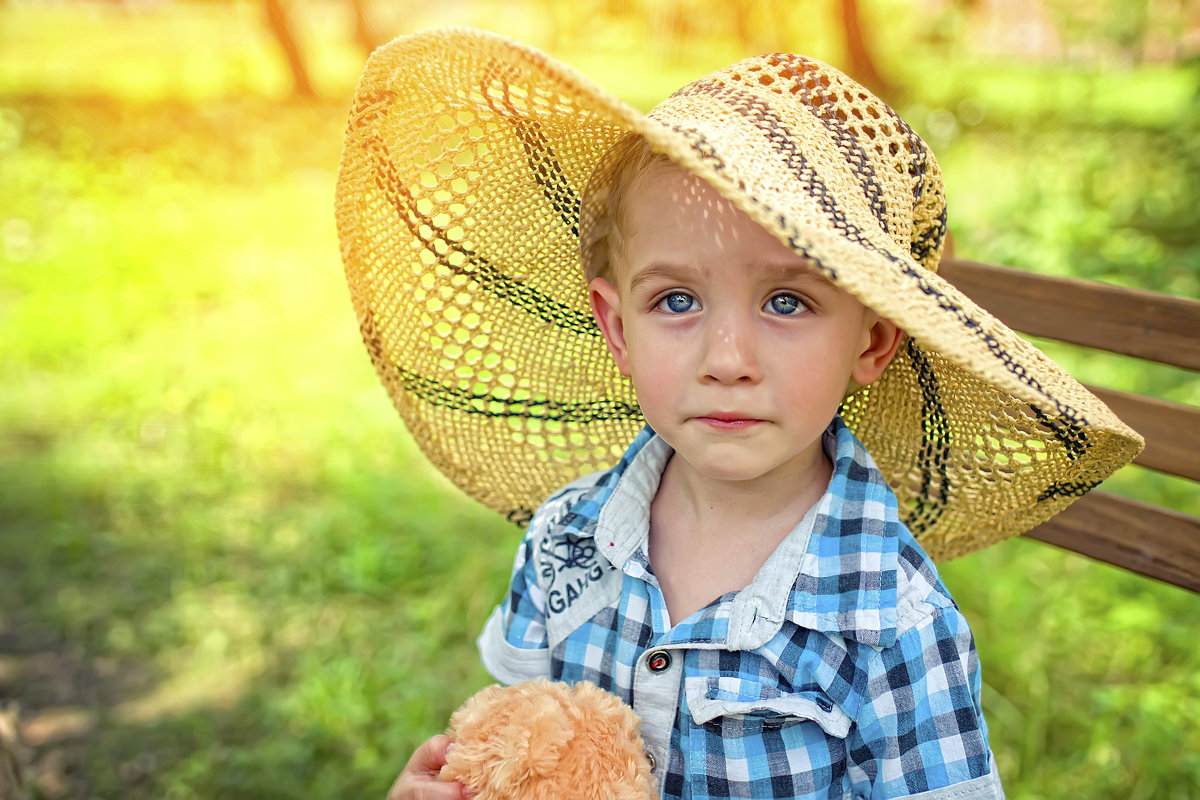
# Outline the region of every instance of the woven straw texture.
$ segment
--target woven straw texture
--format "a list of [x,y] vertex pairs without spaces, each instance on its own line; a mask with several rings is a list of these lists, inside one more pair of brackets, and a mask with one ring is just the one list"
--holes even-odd
[[486,32],[449,28],[403,37],[376,51],[366,65],[350,114],[336,195],[336,214],[346,274],[365,344],[379,376],[416,441],[435,465],[472,497],[521,524],[545,497],[568,480],[613,464],[643,424],[632,387],[616,370],[590,314],[579,254],[580,219],[587,230],[605,186],[601,156],[627,132],[637,132],[667,157],[703,178],[847,291],[904,328],[910,337],[878,382],[847,399],[841,415],[869,449],[897,493],[903,518],[934,559],[955,557],[1024,531],[1051,516],[1133,458],[1142,440],[1063,370],[935,274],[945,230],[945,204],[940,169],[924,143],[890,108],[838,71],[815,60],[785,53],[745,60],[694,82],[643,115],[539,51]]

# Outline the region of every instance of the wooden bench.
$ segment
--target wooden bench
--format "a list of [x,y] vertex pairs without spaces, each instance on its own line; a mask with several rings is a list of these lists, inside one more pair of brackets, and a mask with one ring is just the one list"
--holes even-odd
[[[1009,326],[1028,335],[1051,339],[1200,372],[1200,302],[1088,281],[1042,276],[1019,270],[950,258],[944,260],[938,272]],[[1024,535],[1200,593],[1200,518],[1096,489],[1055,517]],[[1200,493],[1200,409],[1155,398],[1089,385],[1090,389],[1145,438],[1146,447],[1134,464],[1186,479]]]

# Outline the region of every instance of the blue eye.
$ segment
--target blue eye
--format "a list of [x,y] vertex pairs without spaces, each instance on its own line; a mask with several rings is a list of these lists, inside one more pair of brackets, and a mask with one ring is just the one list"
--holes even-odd
[[659,302],[658,307],[659,308],[670,313],[681,314],[695,309],[698,305],[697,301],[691,295],[681,292],[676,292],[668,295]]
[[773,296],[768,300],[767,307],[773,313],[781,315],[797,315],[808,308],[801,299],[793,294],[782,293]]

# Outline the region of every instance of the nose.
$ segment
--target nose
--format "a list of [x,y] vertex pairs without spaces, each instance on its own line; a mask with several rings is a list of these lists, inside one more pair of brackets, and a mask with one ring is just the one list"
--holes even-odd
[[734,310],[729,310],[724,313],[710,315],[704,330],[701,366],[701,376],[703,380],[724,384],[755,383],[761,378],[757,350],[757,338],[755,322],[751,315]]

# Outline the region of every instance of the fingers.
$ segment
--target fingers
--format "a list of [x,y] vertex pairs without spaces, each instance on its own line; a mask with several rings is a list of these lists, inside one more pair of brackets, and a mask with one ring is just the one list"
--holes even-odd
[[391,788],[387,796],[387,800],[468,800],[471,796],[462,785],[456,782],[438,780],[438,774],[445,763],[448,750],[453,741],[447,736],[437,735],[427,740],[413,753],[404,769]]
[[424,742],[413,754],[405,768],[405,772],[430,775],[435,775],[445,763],[448,749],[453,741],[443,733],[432,737]]

